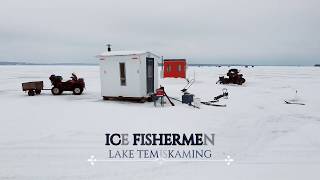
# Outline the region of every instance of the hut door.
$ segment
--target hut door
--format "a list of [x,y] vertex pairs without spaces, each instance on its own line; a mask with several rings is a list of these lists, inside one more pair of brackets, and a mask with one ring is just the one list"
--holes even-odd
[[154,58],[148,58],[147,56],[146,61],[146,77],[147,93],[153,93],[154,91]]

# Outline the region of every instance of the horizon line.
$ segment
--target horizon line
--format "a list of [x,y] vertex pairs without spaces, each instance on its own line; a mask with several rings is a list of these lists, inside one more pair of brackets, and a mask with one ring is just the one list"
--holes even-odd
[[[186,63],[190,66],[249,66],[291,66],[320,66],[320,64],[309,65],[289,64],[253,64],[229,63],[190,63]],[[52,63],[40,63],[28,62],[10,61],[0,61],[0,65],[99,65],[99,63],[92,63],[74,62],[70,62]],[[162,63],[159,63],[157,64],[162,65]]]

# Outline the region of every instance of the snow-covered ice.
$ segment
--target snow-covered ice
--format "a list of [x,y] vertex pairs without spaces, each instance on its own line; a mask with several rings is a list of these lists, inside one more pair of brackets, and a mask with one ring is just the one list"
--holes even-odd
[[[191,78],[195,75],[196,83],[188,90],[203,100],[212,100],[214,96],[221,94],[222,88],[227,88],[229,92],[229,99],[223,99],[220,103],[227,104],[227,108],[206,106],[202,105],[200,110],[175,102],[176,106],[154,107],[152,103],[135,103],[103,101],[100,94],[99,66],[0,66],[0,179],[107,179],[119,180],[128,179],[232,179],[280,179],[319,179],[320,157],[320,98],[319,94],[320,86],[320,69],[315,67],[269,67],[239,68],[247,81],[244,86],[226,85],[217,85],[218,76],[227,73],[228,67],[188,67],[188,73]],[[223,163],[205,162],[165,162],[161,164],[153,162],[110,162],[100,163],[92,166],[86,160],[92,155],[103,158],[106,152],[105,137],[105,132],[121,132],[125,133],[144,132],[174,132],[181,133],[208,132],[216,133],[214,151],[218,159],[229,155],[236,161],[229,166]],[[50,82],[48,78],[51,74],[62,75],[66,80],[72,72],[85,79],[86,87],[83,95],[77,96],[66,93],[60,96],[53,96],[50,91],[45,91],[39,96],[30,97],[21,90],[21,82],[43,80],[46,87],[50,88]],[[159,83],[165,87],[168,95],[180,98],[182,89],[187,82],[180,79],[161,79]],[[305,106],[284,104],[284,99],[294,99],[306,104]]]

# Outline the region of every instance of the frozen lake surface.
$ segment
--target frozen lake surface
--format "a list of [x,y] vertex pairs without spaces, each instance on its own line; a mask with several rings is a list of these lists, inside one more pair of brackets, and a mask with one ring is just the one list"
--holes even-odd
[[[114,180],[133,179],[141,180],[146,179],[242,179],[246,180],[251,179],[281,180],[286,179],[319,179],[320,157],[320,69],[315,67],[269,67],[239,68],[247,81],[244,86],[224,85],[217,85],[218,76],[227,73],[228,67],[188,67],[188,73],[191,78],[195,75],[196,83],[188,90],[203,100],[212,100],[214,96],[221,94],[222,88],[227,88],[229,92],[229,99],[223,99],[220,103],[227,104],[226,108],[206,106],[197,109],[175,102],[176,106],[154,107],[152,103],[146,103],[142,104],[121,102],[103,101],[100,94],[99,66],[0,66],[0,179],[77,179],[110,179]],[[229,155],[236,161],[229,166],[224,163],[206,162],[166,162],[162,163],[150,162],[104,162],[92,166],[86,160],[92,155],[101,158],[105,157],[107,148],[105,144],[105,132],[112,132],[133,133],[137,132],[158,133],[166,132],[171,133],[191,133],[204,132],[216,134],[215,145],[213,149],[218,159]],[[67,80],[73,72],[85,79],[86,87],[83,95],[77,96],[66,93],[60,96],[53,96],[50,91],[45,91],[39,96],[30,97],[21,90],[21,82],[43,80],[46,88],[52,88],[48,77],[52,74],[61,75]],[[159,83],[165,87],[168,95],[174,97],[181,98],[181,90],[186,84],[185,80],[177,79],[161,79]],[[284,104],[284,99],[296,98],[306,106]]]

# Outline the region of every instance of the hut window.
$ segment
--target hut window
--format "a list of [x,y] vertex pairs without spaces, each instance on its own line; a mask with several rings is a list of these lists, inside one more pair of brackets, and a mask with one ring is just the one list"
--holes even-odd
[[167,72],[171,72],[171,65],[168,65],[167,68]]
[[147,74],[147,78],[153,78],[153,65],[152,64],[148,64],[148,65],[147,69],[148,67]]
[[182,69],[180,63],[178,66],[178,72],[181,72]]
[[126,86],[126,76],[125,67],[125,63],[119,63],[120,71],[120,82],[121,86]]

